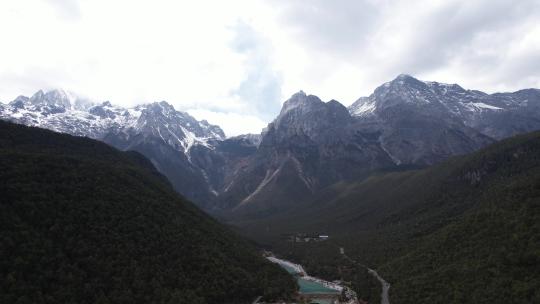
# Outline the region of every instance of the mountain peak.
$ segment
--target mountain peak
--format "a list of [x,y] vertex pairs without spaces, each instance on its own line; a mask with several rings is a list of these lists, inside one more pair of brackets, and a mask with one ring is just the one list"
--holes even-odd
[[69,98],[68,93],[62,89],[53,89],[48,91],[44,94],[47,96],[59,98]]
[[309,109],[318,104],[324,104],[317,96],[313,95],[308,95],[303,91],[299,91],[291,96],[288,100],[284,102],[283,106],[280,113],[280,116],[291,110],[296,108]]
[[50,90],[45,93],[41,90],[40,90],[33,94],[29,101],[32,105],[41,109],[45,112],[43,113],[63,112],[67,109],[71,109],[71,99],[64,91],[56,90]]
[[395,79],[390,82],[390,84],[395,85],[425,85],[425,83],[424,82],[417,79],[410,75],[406,74],[399,74]]
[[44,90],[39,89],[41,90],[39,90],[30,97],[30,100],[35,100],[42,99],[45,94],[43,91]]
[[161,113],[164,115],[168,115],[172,113],[175,113],[176,111],[172,105],[165,101],[159,101],[161,102],[156,102],[150,103],[145,107],[149,110],[156,113]]
[[164,100],[163,100],[159,102],[159,105],[166,107],[173,107],[171,104]]
[[408,74],[402,73],[398,75],[395,79],[396,80],[400,80],[413,79],[417,79]]
[[[286,140],[292,136],[300,134],[306,135],[309,137],[317,137],[325,133],[326,130],[349,123],[351,117],[346,107],[337,101],[333,100],[325,103],[318,97],[314,95],[307,95],[302,91],[295,94],[284,103],[281,112],[269,126],[268,130],[264,133],[270,134],[271,140]],[[276,138],[272,130],[276,130],[277,134]],[[266,134],[261,141],[265,142]]]
[[10,104],[10,105],[18,107],[18,108],[23,107],[28,102],[29,98],[25,96],[21,95],[20,95],[8,104]]
[[293,98],[296,96],[304,96],[305,98],[306,94],[303,90],[299,90],[299,91],[295,93],[290,97]]

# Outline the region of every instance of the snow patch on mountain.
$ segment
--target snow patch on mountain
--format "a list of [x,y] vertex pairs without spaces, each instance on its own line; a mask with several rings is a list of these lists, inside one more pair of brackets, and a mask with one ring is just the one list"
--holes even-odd
[[374,112],[376,108],[376,106],[375,101],[367,97],[362,97],[349,108],[351,115],[356,116],[363,116],[368,115]]
[[449,84],[430,81],[422,81],[405,74],[401,74],[395,79],[380,86],[368,97],[361,97],[347,109],[352,116],[361,117],[377,113],[379,109],[389,106],[401,104],[415,104],[419,106],[438,104],[446,109],[452,115],[456,117],[468,117],[476,113],[480,113],[492,111],[505,111],[510,107],[523,106],[527,103],[514,97],[513,93],[495,94],[490,95],[480,91],[474,90],[466,90],[456,84]]
[[164,101],[157,103],[139,105],[131,108],[125,108],[113,105],[108,100],[99,104],[78,97],[72,93],[61,90],[55,90],[44,92],[40,90],[30,97],[20,96],[8,104],[0,104],[0,119],[8,120],[17,123],[49,129],[59,132],[101,140],[110,133],[121,133],[131,136],[147,132],[161,139],[167,144],[186,155],[189,160],[189,152],[193,146],[200,145],[213,149],[210,140],[222,140],[226,137],[220,128],[205,121],[198,121],[187,113],[175,110],[173,106]]
[[504,110],[503,108],[497,107],[483,103],[484,102],[472,102],[474,103],[469,103],[465,104],[465,106],[474,111],[477,110],[481,110],[479,111],[486,110]]

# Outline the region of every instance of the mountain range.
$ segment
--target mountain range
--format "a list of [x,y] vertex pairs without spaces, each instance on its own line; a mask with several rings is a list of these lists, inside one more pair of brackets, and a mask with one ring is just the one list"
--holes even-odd
[[[402,74],[347,107],[335,100],[325,101],[301,91],[286,100],[276,118],[259,134],[248,134],[227,138],[219,127],[195,118],[164,101],[123,108],[107,102],[95,103],[60,90],[40,91],[30,97],[20,96],[8,104],[0,104],[0,119],[72,135],[0,122],[0,159],[3,163],[4,195],[10,203],[3,205],[5,260],[0,266],[6,274],[4,303],[16,300],[39,301],[44,293],[58,302],[86,298],[102,302],[148,302],[152,299],[216,303],[225,298],[232,302],[247,302],[261,294],[268,299],[289,299],[296,287],[285,273],[265,263],[251,245],[174,193],[172,188],[207,212],[234,225],[240,231],[279,256],[303,265],[310,274],[329,280],[343,280],[367,302],[379,301],[381,287],[365,269],[372,268],[393,285],[390,294],[392,303],[486,303],[503,302],[536,303],[540,299],[538,223],[540,133],[531,131],[540,130],[540,89],[491,94],[464,89],[458,85],[419,80]],[[326,241],[291,242],[291,236],[327,235]],[[90,277],[96,279],[85,285],[78,281]],[[142,284],[150,275],[156,280]],[[190,285],[193,280],[204,289]],[[35,286],[46,288],[38,292]]]
[[155,167],[169,179],[176,190],[210,213],[231,218],[254,218],[284,212],[336,182],[363,179],[374,172],[430,166],[453,156],[470,153],[496,141],[514,135],[540,129],[540,89],[526,89],[511,93],[488,94],[475,90],[466,90],[458,85],[418,80],[411,76],[403,74],[377,88],[370,96],[360,98],[347,108],[335,100],[324,102],[317,97],[300,91],[284,102],[281,112],[260,134],[226,138],[222,129],[205,121],[198,121],[187,113],[175,110],[173,106],[164,101],[125,108],[106,102],[96,104],[60,90],[45,92],[39,91],[30,97],[19,96],[10,103],[0,105],[0,119],[101,140],[120,149],[138,151],[151,160]]

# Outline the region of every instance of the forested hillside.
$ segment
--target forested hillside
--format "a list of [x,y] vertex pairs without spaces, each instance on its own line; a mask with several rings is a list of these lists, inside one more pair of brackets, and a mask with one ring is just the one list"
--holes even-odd
[[[289,215],[267,220],[239,223],[254,237],[274,247],[276,251],[306,266],[309,273],[333,279],[340,278],[351,280],[364,299],[376,299],[380,289],[364,274],[365,270],[340,256],[338,247],[344,247],[348,255],[366,266],[378,269],[380,274],[392,284],[390,295],[391,303],[540,303],[540,156],[540,133],[536,132],[505,140],[470,155],[451,159],[439,165],[422,170],[379,173],[363,181],[337,184],[320,193],[317,199],[301,206]],[[328,242],[292,244],[283,240],[280,235],[298,233],[330,234]]]
[[200,211],[173,191],[166,179],[156,171],[150,162],[135,152],[122,152],[96,141],[8,123],[0,121],[0,277],[0,303],[249,303],[259,296],[269,299],[287,299],[296,289],[295,281],[282,269],[265,261],[252,245]]

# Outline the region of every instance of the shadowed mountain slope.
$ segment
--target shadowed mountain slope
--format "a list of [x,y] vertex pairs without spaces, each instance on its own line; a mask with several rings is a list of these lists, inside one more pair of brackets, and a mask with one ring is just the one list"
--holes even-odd
[[0,122],[0,235],[0,276],[0,302],[5,303],[251,303],[258,295],[270,299],[287,298],[295,289],[295,282],[284,270],[264,260],[252,245],[200,211],[188,201],[178,195],[163,176],[157,172],[149,161],[136,152],[121,152],[103,143],[90,139],[61,134],[46,130]]

